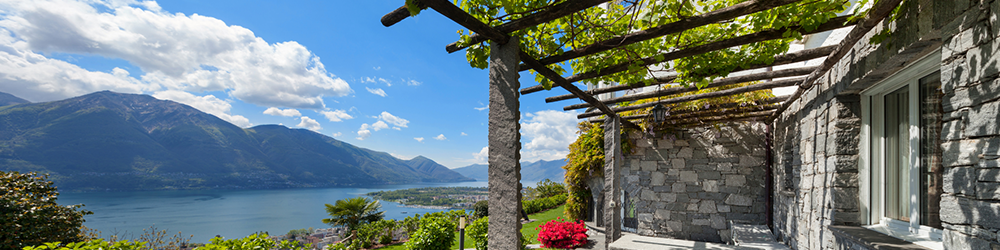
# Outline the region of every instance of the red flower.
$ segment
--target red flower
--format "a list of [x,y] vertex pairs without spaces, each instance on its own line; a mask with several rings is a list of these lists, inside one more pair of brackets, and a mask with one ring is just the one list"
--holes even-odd
[[540,226],[541,230],[539,233],[538,239],[542,244],[543,247],[552,248],[569,249],[578,247],[584,245],[587,241],[586,228],[582,221],[577,223],[571,222],[566,222],[558,217],[559,221],[550,221]]

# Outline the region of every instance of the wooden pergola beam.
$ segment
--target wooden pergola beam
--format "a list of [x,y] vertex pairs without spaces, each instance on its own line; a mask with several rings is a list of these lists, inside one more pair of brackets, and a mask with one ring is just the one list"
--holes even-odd
[[[695,86],[690,87],[679,87],[660,89],[655,91],[651,91],[625,96],[603,100],[602,103],[609,104],[632,101],[666,96],[697,91],[701,89]],[[800,82],[805,79],[800,77],[801,78],[786,79],[769,82],[769,84],[773,84],[776,86],[792,86]],[[719,87],[742,83],[744,82],[724,81],[726,82],[714,82],[705,88]],[[567,110],[571,110],[585,108],[592,106],[588,103],[581,103],[566,106],[562,109]]]
[[[597,5],[610,0],[571,0],[550,7],[546,9],[494,27],[498,32],[508,34],[512,32],[534,26],[554,20]],[[477,33],[470,36],[470,40],[469,44],[477,44],[489,39]],[[446,46],[446,52],[451,53],[458,51],[468,46],[459,46],[457,41]]]
[[[806,75],[814,71],[817,67],[807,67],[803,68],[796,68],[779,70],[738,76],[728,77],[716,80],[713,84],[725,81],[734,83],[756,81],[777,78]],[[647,85],[642,82],[624,85],[618,85],[607,87],[594,89],[585,91],[585,93],[593,95],[611,92],[641,88],[655,85]],[[565,100],[573,99],[576,95],[568,94],[545,98],[545,101],[548,103]],[[658,79],[657,85],[672,83],[676,78],[676,76],[671,76]]]
[[[714,81],[703,87],[691,86],[685,87],[681,86],[668,88],[660,88],[656,90],[644,92],[636,94],[602,100],[603,103],[610,104],[621,102],[632,101],[650,98],[659,97],[681,93],[697,91],[706,88],[712,88],[742,83],[777,78],[804,75],[810,73],[816,67],[809,67],[807,68],[800,68],[772,71],[756,74],[725,78]],[[571,105],[566,107],[583,108],[590,107],[589,103]],[[803,80],[801,78],[794,80]]]
[[[689,18],[676,22],[601,41],[557,55],[539,59],[539,61],[547,65],[594,54],[627,45],[651,39],[721,21],[731,19],[729,18],[717,20],[717,17],[736,15],[732,18],[765,10],[798,1],[799,0],[784,0],[780,1],[766,1],[769,3],[761,3],[761,1],[750,1],[731,6],[720,10]],[[714,48],[723,48],[763,41],[784,38],[784,34],[789,31],[795,31],[806,32],[801,26],[791,26],[778,29],[762,31],[716,42],[709,44],[715,44]],[[816,33],[848,26],[849,16],[835,17],[808,33]],[[708,20],[716,20],[713,22],[703,22]],[[527,70],[524,66],[518,70]]]
[[773,115],[774,111],[767,111],[754,114],[736,115],[716,117],[705,117],[692,120],[685,121],[681,121],[674,123],[659,126],[679,128],[682,127],[701,126],[708,125],[712,123],[723,122],[727,122],[731,123],[736,122],[751,121],[764,122],[768,116]]
[[[780,65],[808,60],[826,56],[837,46],[834,45],[805,50],[775,56],[775,60],[771,63],[750,65],[745,67],[738,68],[733,72],[751,69]],[[571,82],[603,76],[627,70],[630,66],[632,62],[626,62],[597,70],[578,74],[565,78]],[[677,53],[683,53],[687,56],[700,54],[710,51],[714,51],[714,49],[696,53],[692,52],[683,52],[687,50],[681,50],[662,54],[664,57],[662,61],[667,61],[666,59],[673,57],[678,57],[669,60],[680,58]],[[523,88],[519,91],[522,95],[537,92],[545,89],[542,85],[536,85],[527,88]],[[641,60],[645,66],[657,63],[658,60],[654,57],[650,57]],[[704,49],[697,49],[700,51]]]
[[[763,100],[755,101],[755,104],[749,104],[742,102],[735,102],[712,105],[708,109],[690,110],[683,110],[671,111],[667,114],[671,119],[688,117],[692,115],[704,114],[706,112],[715,112],[732,110],[747,111],[755,111],[776,109],[780,103],[788,99],[789,96],[774,97]],[[635,120],[640,120],[649,118],[651,114],[637,114],[635,115],[621,116],[622,119]],[[600,123],[604,122],[604,118],[590,118],[587,122]]]
[[[639,109],[654,106],[657,104],[672,104],[708,98],[740,94],[752,91],[775,88],[780,87],[795,86],[795,82],[788,82],[776,81],[774,82],[762,83],[758,84],[735,88],[706,93],[674,98],[653,102],[621,107],[612,108],[612,111],[619,112]],[[602,112],[588,112],[578,115],[577,118],[580,119],[602,115]]]
[[801,96],[804,91],[812,87],[818,79],[819,79],[850,51],[857,42],[861,39],[873,28],[880,23],[900,4],[902,0],[884,0],[876,3],[869,11],[865,18],[854,27],[847,35],[836,47],[823,62],[818,69],[809,75],[791,96],[791,98],[778,109],[773,116],[767,118],[767,122],[770,123],[777,119],[795,100]]

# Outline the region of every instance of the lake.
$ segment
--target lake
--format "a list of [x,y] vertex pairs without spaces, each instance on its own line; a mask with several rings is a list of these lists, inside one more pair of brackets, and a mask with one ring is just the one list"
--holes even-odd
[[[185,236],[193,235],[191,242],[207,243],[213,237],[220,235],[228,239],[243,237],[259,231],[265,231],[274,235],[286,233],[290,230],[310,227],[319,228],[330,227],[320,221],[328,217],[324,204],[332,204],[337,200],[359,196],[369,192],[425,187],[486,187],[488,182],[463,182],[459,183],[425,183],[339,188],[313,188],[262,190],[201,190],[80,193],[61,193],[57,202],[62,205],[85,204],[84,208],[95,213],[86,217],[85,226],[101,231],[103,235],[129,233],[137,236],[153,225],[159,230],[166,230],[171,236],[180,230]],[[402,219],[417,213],[437,212],[442,210],[402,207],[398,203],[381,201],[386,219]]]

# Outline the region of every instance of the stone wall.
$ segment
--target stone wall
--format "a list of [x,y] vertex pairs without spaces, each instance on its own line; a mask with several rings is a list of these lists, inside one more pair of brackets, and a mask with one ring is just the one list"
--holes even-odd
[[[766,214],[765,161],[764,125],[759,123],[688,129],[674,132],[651,139],[637,134],[629,135],[636,143],[636,147],[626,157],[621,171],[623,177],[622,188],[633,201],[635,214],[638,219],[637,233],[643,235],[715,242],[729,241],[729,220],[755,224],[764,224]],[[626,208],[626,215],[630,214],[630,208]]]
[[[991,26],[997,19],[989,9],[999,7],[996,2],[963,0],[953,1],[906,0],[895,23],[883,23],[852,47],[851,51],[773,123],[774,143],[773,168],[775,191],[774,221],[772,227],[779,239],[795,249],[852,249],[858,247],[844,242],[840,245],[827,226],[834,225],[861,225],[863,215],[860,207],[858,170],[861,116],[860,91],[882,80],[944,44],[941,72],[943,80],[972,74],[980,78],[964,82],[969,93],[985,93],[973,90],[975,84],[994,84],[989,79],[996,78],[997,66],[992,53],[999,47],[992,39],[1000,26]],[[981,183],[985,167],[975,156],[982,153],[975,150],[987,148],[987,144],[1000,148],[1000,140],[980,139],[954,134],[968,132],[968,126],[959,121],[976,109],[974,102],[969,102],[964,113],[954,106],[946,116],[945,136],[951,136],[944,145],[946,162],[949,154],[954,156],[945,175],[946,194],[940,214],[958,214],[949,221],[956,223],[945,230],[945,248],[964,249],[953,242],[973,242],[968,236],[998,228],[983,227],[985,220],[1000,221],[997,203],[983,201],[984,197],[962,192],[990,187]],[[891,39],[884,43],[868,44],[869,38],[882,29],[894,29]],[[997,124],[997,104],[981,106],[993,109],[983,123]],[[959,96],[961,87],[951,82],[950,96]],[[962,228],[962,234],[955,228],[959,224],[971,225]],[[1000,95],[990,94],[985,99],[996,100]],[[944,102],[963,103],[955,98]]]
[[1000,70],[998,50],[1000,46],[1000,17],[1000,1],[966,1],[956,1],[956,6],[965,9],[942,29],[943,44],[942,49],[942,87],[945,94],[943,102],[944,118],[942,137],[944,176],[944,194],[941,201],[941,217],[945,229],[943,238],[945,247],[949,249],[1000,249],[1000,238],[997,234],[1000,226],[1000,155],[1000,83],[997,77]]

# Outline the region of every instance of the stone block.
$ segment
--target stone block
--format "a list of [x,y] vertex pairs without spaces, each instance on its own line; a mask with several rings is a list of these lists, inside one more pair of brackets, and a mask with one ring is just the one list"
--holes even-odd
[[979,199],[1000,200],[1000,183],[994,182],[977,182],[976,185],[976,197]]
[[654,219],[661,220],[669,220],[671,215],[671,213],[669,210],[663,209],[656,209],[654,213]]
[[717,205],[717,208],[718,212],[723,213],[727,213],[731,211],[730,206],[728,205]]
[[759,158],[746,155],[741,155],[739,158],[739,166],[744,167],[755,167],[761,165],[763,161]]
[[672,203],[677,201],[677,194],[675,193],[661,193],[660,196],[660,201],[671,203]]
[[670,186],[652,186],[652,190],[657,193],[660,193],[671,192],[671,190]]
[[677,158],[679,159],[671,159],[671,166],[672,168],[681,169],[685,167],[685,159],[681,159]]
[[832,187],[858,187],[859,184],[858,173],[836,173],[832,175],[834,176]]
[[970,137],[979,137],[991,135],[997,135],[1000,131],[1000,106],[1000,102],[990,102],[981,105],[972,107],[968,113],[968,118],[964,132],[964,135]]
[[725,178],[725,185],[730,186],[743,187],[746,183],[746,177],[742,175],[726,175]]
[[964,53],[976,46],[984,44],[992,38],[989,34],[990,31],[984,22],[977,22],[972,26],[957,33],[948,39],[945,39],[945,43],[942,46],[942,58],[950,58],[955,55]]
[[671,190],[675,193],[685,192],[686,190],[686,185],[683,183],[675,183],[671,185]]
[[673,143],[675,147],[685,147],[689,146],[689,142],[686,140],[674,140]]
[[833,188],[833,192],[834,200],[833,198],[834,208],[846,210],[851,211],[857,211],[859,208],[859,194],[857,188]]
[[648,139],[639,137],[639,138],[635,140],[636,144],[635,143],[636,147],[643,148],[649,148],[653,147],[653,143],[652,139]]
[[723,172],[727,172],[732,171],[732,168],[733,164],[729,162],[725,162],[721,163],[718,163],[717,168],[718,171]]
[[662,149],[672,149],[674,146],[674,144],[672,140],[670,139],[660,139],[658,140],[657,141],[657,148]]
[[990,242],[954,231],[950,230],[944,230],[942,235],[943,245],[946,249],[982,249],[986,250],[993,249],[1000,249],[1000,244]]
[[657,169],[657,162],[655,161],[650,161],[646,160],[648,161],[641,161],[639,165],[640,165],[640,170],[643,171],[650,171],[650,172],[658,170]]
[[963,132],[965,128],[965,120],[958,119],[960,120],[954,120],[947,122],[942,123],[942,133],[940,139],[944,141],[957,140],[961,139],[966,138]]
[[698,174],[694,171],[681,171],[680,174],[680,180],[686,182],[694,182],[698,181]]
[[726,199],[724,203],[729,205],[742,206],[748,206],[752,205],[753,201],[751,198],[743,195],[735,194],[730,194]]
[[946,167],[976,164],[978,161],[978,155],[980,151],[980,148],[985,146],[985,141],[977,139],[970,139],[972,140],[950,141],[942,143],[942,148],[944,152],[942,154],[942,165]]
[[715,202],[716,201],[708,200],[703,200],[699,202],[699,207],[698,211],[699,213],[708,214],[716,213],[717,212],[717,208]]
[[707,226],[711,224],[711,221],[708,219],[693,219],[691,224],[693,225],[700,226]]
[[707,180],[702,183],[703,187],[701,188],[706,192],[718,192],[719,190],[719,182],[715,180]]
[[719,172],[715,171],[703,171],[697,173],[699,179],[704,180],[719,180],[721,179],[721,175]]
[[691,211],[698,211],[699,208],[697,203],[692,203],[687,205],[686,210]]
[[976,190],[975,181],[977,178],[975,169],[971,167],[954,167],[950,168],[946,168],[943,174],[943,186],[942,188],[944,192],[949,193],[969,195],[975,195]]
[[1000,169],[994,168],[986,168],[984,169],[977,169],[978,176],[977,180],[979,181],[994,182],[1000,182]]
[[651,190],[647,189],[643,189],[640,194],[640,198],[641,200],[652,201],[659,201],[659,197]]
[[710,226],[714,229],[727,229],[728,227],[724,216],[717,214],[711,214],[709,219],[710,219],[711,224]]
[[650,185],[655,186],[659,186],[664,185],[665,177],[664,173],[660,172],[652,172],[650,176]]
[[679,158],[692,158],[694,154],[693,155],[694,152],[692,148],[690,147],[683,147],[678,151],[677,156]]

